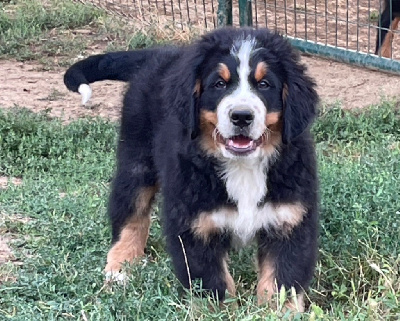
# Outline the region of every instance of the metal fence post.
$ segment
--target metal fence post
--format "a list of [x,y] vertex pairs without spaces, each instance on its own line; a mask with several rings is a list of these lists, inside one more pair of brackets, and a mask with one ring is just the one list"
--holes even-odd
[[228,25],[232,25],[233,20],[232,19],[232,0],[218,0],[217,21],[218,27],[226,26]]
[[239,0],[239,23],[241,27],[246,26],[252,26],[252,11],[251,0]]

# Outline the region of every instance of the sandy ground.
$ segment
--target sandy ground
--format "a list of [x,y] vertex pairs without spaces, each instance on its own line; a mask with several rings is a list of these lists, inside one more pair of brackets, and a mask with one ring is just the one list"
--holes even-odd
[[[86,116],[96,116],[107,117],[114,120],[118,119],[122,100],[122,95],[125,89],[125,84],[117,82],[100,82],[92,85],[93,93],[90,105],[86,107],[80,106],[80,97],[77,93],[68,92],[63,83],[63,70],[51,71],[42,71],[39,65],[9,61],[0,61],[0,108],[7,108],[15,106],[26,107],[35,111],[49,110],[50,115],[60,117],[66,120]],[[377,103],[384,97],[400,97],[400,77],[376,71],[372,71],[314,57],[303,56],[302,60],[308,66],[310,75],[316,80],[318,90],[323,102],[328,103],[341,102],[344,108],[358,108]]]

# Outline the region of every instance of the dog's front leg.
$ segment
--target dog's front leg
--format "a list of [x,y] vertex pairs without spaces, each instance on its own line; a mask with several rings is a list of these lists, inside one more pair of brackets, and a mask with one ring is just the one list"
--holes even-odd
[[178,235],[167,235],[167,239],[168,249],[172,257],[176,276],[185,288],[192,288],[192,281],[199,280],[201,283],[202,294],[212,295],[222,301],[224,300],[226,291],[233,297],[235,294],[235,287],[233,279],[228,270],[227,261],[227,253],[230,242],[228,238],[223,235],[217,235],[207,240],[198,237],[191,231],[187,231]]
[[313,275],[317,253],[316,249],[317,243],[317,229],[311,222],[299,228],[294,228],[290,235],[282,236],[275,232],[267,231],[260,232],[258,238],[258,256],[259,278],[257,289],[258,304],[262,304],[274,302],[274,295],[280,291],[283,286],[286,291],[294,288],[296,292],[295,297],[289,297],[284,305],[291,310],[303,312],[305,308],[304,303],[304,291],[306,290]]

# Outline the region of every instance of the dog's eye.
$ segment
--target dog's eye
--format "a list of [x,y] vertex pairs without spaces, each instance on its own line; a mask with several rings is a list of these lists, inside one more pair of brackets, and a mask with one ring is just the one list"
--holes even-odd
[[265,90],[269,88],[270,86],[269,82],[266,80],[262,80],[258,82],[258,89],[263,90]]
[[223,80],[219,79],[214,85],[215,88],[220,89],[225,89],[226,87],[226,82]]

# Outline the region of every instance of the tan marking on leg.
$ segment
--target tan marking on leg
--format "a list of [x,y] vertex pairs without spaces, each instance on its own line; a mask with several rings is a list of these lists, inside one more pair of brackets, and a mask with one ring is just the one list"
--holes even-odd
[[[211,235],[218,232],[219,228],[217,227],[212,219],[211,214],[205,212],[200,214],[196,220],[192,223],[191,228],[195,236],[200,238],[207,244]],[[235,285],[234,281],[229,271],[228,267],[228,263],[227,263],[229,259],[227,255],[226,256],[222,262],[223,271],[227,289],[230,296],[235,296],[236,292]]]
[[400,17],[397,17],[393,20],[391,30],[397,30],[398,28],[399,23],[400,21]]
[[124,261],[130,263],[136,258],[144,255],[144,251],[149,233],[151,203],[159,186],[155,186],[142,189],[135,201],[135,212],[127,221],[120,234],[119,239],[111,248],[107,256],[107,264],[105,268],[105,272],[119,272]]
[[390,29],[386,35],[384,40],[381,46],[380,52],[382,57],[391,58],[392,56],[392,44],[394,37],[393,29],[394,30],[395,30],[399,27],[398,26],[400,19],[399,17],[396,17],[392,22],[390,28]]
[[136,214],[139,215],[148,215],[150,214],[151,204],[155,195],[159,189],[158,185],[155,186],[143,188],[136,199],[135,204]]
[[236,291],[234,279],[233,278],[229,271],[227,260],[228,262],[228,257],[225,257],[223,261],[223,268],[225,276],[225,280],[227,288],[227,290],[230,296],[234,297],[236,295]]
[[256,81],[258,82],[262,80],[265,76],[267,73],[267,64],[264,62],[259,62],[256,67],[255,73],[254,76]]
[[280,204],[276,206],[276,209],[278,224],[281,228],[283,236],[289,236],[293,229],[303,221],[304,215],[307,211],[305,207],[299,202],[292,204]]
[[216,113],[211,111],[202,110],[200,116],[200,121],[201,141],[200,143],[202,148],[205,152],[209,154],[213,154],[218,148],[213,136],[215,134],[215,130],[218,123],[218,117]]
[[392,54],[392,47],[393,33],[390,31],[388,31],[383,42],[381,46],[380,52],[382,57],[391,58]]
[[[273,297],[278,293],[277,283],[275,278],[276,272],[273,262],[267,259],[261,264],[259,264],[259,281],[257,287],[257,291],[258,305],[263,305],[269,303],[271,308],[275,308],[274,303],[278,304]],[[304,312],[305,308],[304,299],[304,293],[297,293],[295,297],[290,297],[285,303],[284,310],[288,309],[295,312]]]
[[298,312],[303,313],[305,310],[304,293],[298,293],[295,298],[292,297],[286,302],[285,307],[290,310],[294,312]]
[[220,76],[225,82],[229,82],[231,77],[231,73],[230,73],[229,69],[226,64],[223,63],[219,63],[218,66],[218,72]]
[[107,256],[107,264],[105,268],[105,272],[114,271],[120,271],[122,263],[127,262],[131,263],[136,258],[144,255],[144,250],[149,233],[150,217],[133,217],[125,226],[121,232],[119,241],[115,243],[113,247],[110,250]]
[[259,262],[259,279],[257,287],[257,293],[258,305],[266,304],[267,302],[271,300],[272,296],[277,292],[277,287],[275,277],[276,272],[274,264],[271,260],[267,259],[262,262]]
[[191,228],[195,236],[200,238],[205,242],[207,243],[211,234],[215,233],[219,230],[216,226],[210,214],[211,213],[201,213],[193,222],[191,226]]

